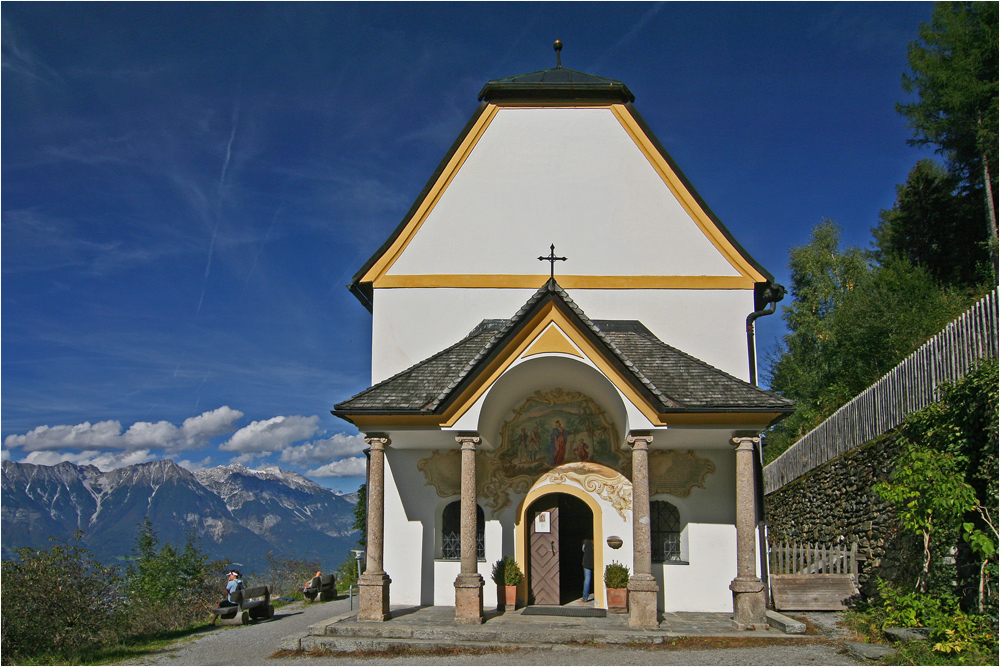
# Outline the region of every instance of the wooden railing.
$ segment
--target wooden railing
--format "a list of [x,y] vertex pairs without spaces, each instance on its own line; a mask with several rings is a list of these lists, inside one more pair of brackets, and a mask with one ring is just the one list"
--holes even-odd
[[877,382],[841,408],[825,421],[807,434],[763,469],[765,493],[771,493],[822,464],[900,425],[907,414],[922,409],[939,399],[937,388],[943,383],[955,381],[965,376],[980,359],[997,357],[998,333],[998,312],[997,291],[993,291],[932,338]]
[[771,546],[769,550],[770,558],[770,574],[775,575],[832,574],[850,574],[854,575],[858,574],[857,542],[853,542],[849,545],[791,544],[787,543]]

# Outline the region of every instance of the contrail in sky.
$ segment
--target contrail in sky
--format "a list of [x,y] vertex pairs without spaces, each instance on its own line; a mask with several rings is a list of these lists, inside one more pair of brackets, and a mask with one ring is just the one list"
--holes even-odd
[[629,31],[612,46],[608,49],[595,61],[590,65],[589,69],[596,71],[602,67],[605,60],[642,30],[648,22],[652,19],[663,9],[664,2],[657,2],[641,16],[639,20],[631,27]]
[[200,314],[210,273],[214,249],[221,218],[221,206],[225,185],[225,181],[232,154],[232,148],[238,126],[240,105],[238,95],[237,97],[232,116],[232,124],[230,136],[226,146],[226,152],[221,171],[215,215],[215,225],[211,239],[200,298],[196,314]]

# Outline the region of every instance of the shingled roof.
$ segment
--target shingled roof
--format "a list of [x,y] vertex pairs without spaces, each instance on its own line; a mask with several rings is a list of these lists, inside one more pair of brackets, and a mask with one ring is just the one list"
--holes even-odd
[[452,346],[335,406],[333,414],[349,420],[351,416],[370,415],[442,414],[449,404],[504,347],[505,342],[517,333],[545,304],[552,303],[570,317],[612,364],[662,413],[709,412],[766,412],[789,413],[794,408],[791,401],[732,376],[661,341],[639,322],[618,320],[591,321],[555,280],[548,280],[510,320],[485,320],[464,338]]

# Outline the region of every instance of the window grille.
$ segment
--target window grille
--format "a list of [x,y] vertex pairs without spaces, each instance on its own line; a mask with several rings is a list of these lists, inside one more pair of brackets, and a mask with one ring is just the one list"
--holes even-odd
[[682,561],[681,546],[681,528],[679,512],[676,507],[665,501],[658,500],[650,502],[652,562],[677,562]]
[[[461,528],[460,501],[454,501],[445,507],[442,517],[442,549],[441,558],[445,560],[461,560]],[[483,509],[477,504],[477,529],[476,533],[477,553],[477,560],[485,560],[485,521]]]

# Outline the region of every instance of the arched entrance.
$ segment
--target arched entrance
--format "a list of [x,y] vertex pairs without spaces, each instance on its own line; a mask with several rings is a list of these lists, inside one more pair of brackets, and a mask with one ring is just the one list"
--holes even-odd
[[583,583],[582,555],[583,539],[594,539],[594,513],[585,501],[570,494],[554,492],[542,496],[531,503],[525,514],[527,533],[527,567],[528,603],[542,605],[562,605],[581,598]]

